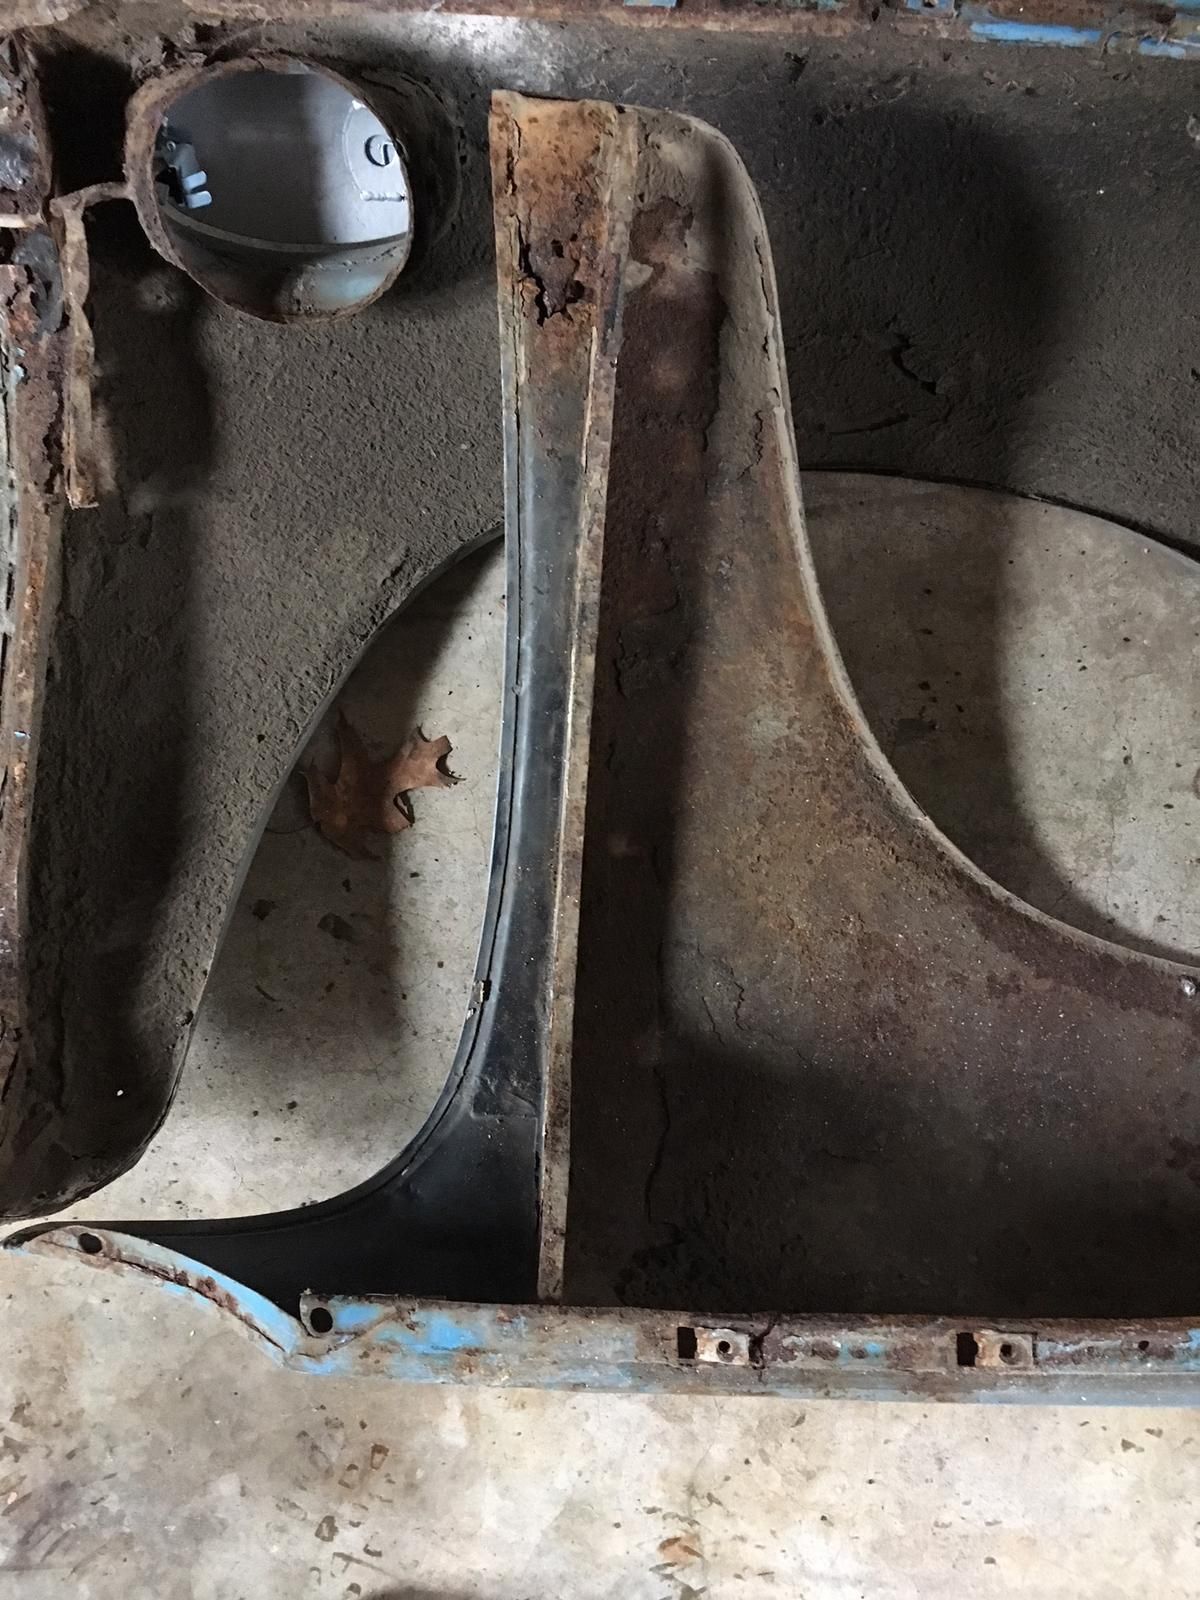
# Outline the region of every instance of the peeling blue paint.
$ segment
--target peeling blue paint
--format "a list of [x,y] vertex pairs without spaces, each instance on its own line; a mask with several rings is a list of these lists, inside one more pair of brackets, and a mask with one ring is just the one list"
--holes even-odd
[[863,1362],[882,1362],[886,1357],[886,1347],[876,1339],[857,1339],[851,1344],[844,1344],[837,1354],[838,1362],[852,1362],[859,1366]]
[[1098,46],[1105,37],[1100,29],[1086,29],[1057,24],[1040,24],[1021,21],[989,19],[970,22],[970,32],[974,37],[1018,44],[1042,46],[1054,45],[1072,48]]
[[370,1302],[339,1301],[327,1302],[327,1308],[333,1318],[335,1333],[357,1333],[369,1328],[388,1314],[388,1306]]
[[1138,50],[1142,55],[1182,59],[1200,57],[1200,38],[1186,38],[1174,40],[1159,40],[1143,39],[1139,41]]
[[226,1276],[163,1247],[106,1229],[69,1224],[15,1237],[7,1249],[68,1252],[82,1263],[149,1276],[177,1298],[204,1300],[236,1318],[279,1363],[313,1377],[353,1374],[429,1384],[475,1383],[548,1389],[798,1396],[871,1399],[940,1399],[994,1404],[1051,1403],[1195,1404],[1200,1387],[1200,1326],[1184,1323],[1040,1325],[1034,1334],[1034,1365],[1021,1373],[956,1368],[954,1354],[955,1322],[875,1322],[855,1327],[810,1318],[776,1327],[788,1354],[762,1367],[681,1360],[676,1353],[677,1316],[667,1312],[572,1309],[343,1298],[315,1299],[334,1319],[330,1336],[314,1336],[283,1309]]
[[1155,34],[1140,34],[1102,26],[1084,27],[994,16],[987,5],[970,0],[903,0],[905,10],[929,16],[960,19],[974,38],[1029,47],[1098,48],[1119,51],[1135,51],[1145,56],[1178,59],[1194,58],[1200,54],[1200,30],[1183,18],[1200,13],[1200,0],[1178,0],[1173,9],[1183,17]]

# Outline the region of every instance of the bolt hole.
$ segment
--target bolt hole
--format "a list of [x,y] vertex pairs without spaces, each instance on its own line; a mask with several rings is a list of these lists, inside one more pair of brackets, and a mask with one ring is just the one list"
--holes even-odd
[[1005,1362],[1010,1363],[1016,1359],[1016,1353],[1014,1347],[1011,1343],[1005,1342],[999,1346],[999,1352],[1001,1360]]
[[326,1334],[332,1331],[334,1324],[332,1313],[324,1306],[312,1307],[309,1313],[309,1323],[312,1330],[315,1334]]
[[1150,1342],[1146,1339],[1142,1339],[1137,1342],[1137,1347],[1138,1351],[1144,1353],[1149,1351],[1150,1347]]
[[732,1353],[732,1346],[728,1340],[719,1340],[717,1346],[717,1353],[723,1357],[729,1357]]
[[697,1340],[695,1328],[682,1326],[677,1329],[677,1354],[679,1359],[685,1361],[694,1361],[697,1356]]
[[78,1235],[79,1248],[86,1254],[93,1255],[101,1253],[103,1248],[101,1239],[89,1231]]
[[978,1344],[973,1333],[965,1330],[957,1333],[956,1347],[957,1365],[961,1367],[975,1367],[978,1354]]

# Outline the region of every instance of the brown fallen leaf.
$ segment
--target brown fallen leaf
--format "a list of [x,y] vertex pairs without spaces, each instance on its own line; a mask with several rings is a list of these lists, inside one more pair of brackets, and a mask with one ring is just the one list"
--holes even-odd
[[666,1564],[675,1566],[686,1565],[701,1559],[701,1553],[689,1539],[681,1535],[675,1535],[663,1539],[657,1547]]
[[412,826],[412,818],[403,798],[409,791],[424,787],[451,787],[458,779],[439,767],[452,750],[448,737],[426,740],[418,730],[390,759],[374,761],[357,731],[340,711],[336,729],[339,757],[335,777],[327,777],[314,762],[304,769],[311,815],[323,837],[356,859],[376,859],[366,845],[366,834],[394,834]]

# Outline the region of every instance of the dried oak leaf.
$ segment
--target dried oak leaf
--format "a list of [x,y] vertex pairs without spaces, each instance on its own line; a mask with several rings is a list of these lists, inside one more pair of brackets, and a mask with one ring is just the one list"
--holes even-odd
[[340,712],[336,729],[339,758],[335,777],[327,777],[314,762],[305,769],[311,815],[323,837],[356,859],[375,859],[365,842],[368,834],[393,834],[412,826],[412,818],[403,798],[409,791],[424,787],[450,787],[458,780],[440,766],[453,748],[446,736],[427,741],[418,730],[389,760],[373,761],[358,732]]

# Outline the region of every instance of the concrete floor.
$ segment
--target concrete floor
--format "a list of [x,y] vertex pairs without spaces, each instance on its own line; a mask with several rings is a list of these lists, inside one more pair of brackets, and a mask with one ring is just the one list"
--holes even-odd
[[[688,1599],[697,1596],[1193,1596],[1200,1592],[1200,1420],[1195,1413],[705,1401],[449,1391],[302,1379],[273,1369],[212,1311],[198,1311],[155,1290],[40,1261],[1,1258],[0,1282],[9,1310],[8,1358],[0,1372],[0,1596],[291,1597],[295,1596]],[[1198,953],[1200,588],[1194,564],[1095,519],[998,495],[825,474],[805,482],[817,563],[847,665],[881,742],[929,814],[999,880],[1065,920],[1161,953]],[[290,1205],[336,1192],[375,1169],[421,1123],[446,1071],[469,983],[482,907],[492,803],[504,597],[500,551],[493,546],[430,588],[374,645],[341,697],[349,718],[385,747],[417,726],[451,737],[458,788],[415,795],[416,828],[391,840],[380,863],[348,862],[313,833],[296,778],[284,789],[249,873],[202,1008],[180,1095],[163,1131],[139,1167],[74,1213],[81,1216],[235,1214]]]

